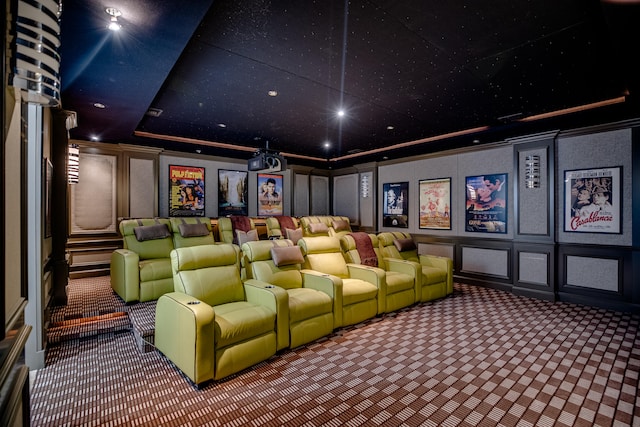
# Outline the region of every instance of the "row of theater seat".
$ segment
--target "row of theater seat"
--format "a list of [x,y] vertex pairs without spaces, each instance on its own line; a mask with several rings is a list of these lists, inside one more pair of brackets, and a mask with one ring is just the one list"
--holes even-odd
[[[123,248],[112,251],[110,272],[112,289],[127,303],[143,302],[157,300],[160,296],[173,290],[173,282],[170,259],[170,251],[176,248],[216,243],[210,217],[172,217],[170,218],[141,218],[120,220],[118,229],[123,240]],[[351,231],[348,217],[334,216],[311,216],[302,218],[286,217],[272,217],[267,219],[267,230],[270,238],[286,237],[287,228],[281,228],[280,224],[291,228],[292,237],[313,236],[329,235],[338,237]],[[254,219],[244,216],[218,217],[217,222],[219,243],[240,243],[244,240],[259,240]]]
[[322,235],[301,237],[296,244],[290,239],[247,241],[240,246],[233,244],[207,244],[173,249],[170,254],[174,290],[159,297],[156,308],[155,346],[196,384],[213,379],[221,379],[271,357],[279,350],[298,347],[328,335],[337,328],[356,324],[376,316],[421,302],[443,297],[452,292],[452,265],[449,259],[418,254],[410,236],[403,233],[388,233],[372,234],[348,232],[337,236]]

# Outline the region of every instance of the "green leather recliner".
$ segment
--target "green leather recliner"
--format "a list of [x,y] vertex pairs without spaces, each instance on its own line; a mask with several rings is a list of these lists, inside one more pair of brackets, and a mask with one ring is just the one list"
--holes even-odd
[[211,228],[210,218],[146,218],[144,219],[130,219],[122,220],[119,224],[119,230],[123,240],[123,248],[112,251],[110,267],[110,279],[113,290],[127,303],[138,301],[142,302],[156,300],[162,295],[173,290],[173,282],[170,259],[170,252],[176,247],[190,246],[206,244],[215,244]]
[[[232,219],[229,217],[220,217],[218,220],[218,231],[221,243],[233,243],[237,241],[235,238],[235,230],[233,227]],[[255,230],[256,228],[254,220],[251,218],[247,218],[251,230]]]
[[384,270],[376,267],[372,267],[355,264],[347,264],[341,250],[338,238],[327,236],[320,236],[316,237],[304,237],[297,242],[302,250],[305,262],[302,267],[342,279],[342,313],[337,313],[334,320],[337,327],[357,324],[384,312],[384,301],[377,296],[386,294],[386,280]]
[[[268,217],[265,221],[267,232],[267,237],[270,239],[283,239],[287,238],[286,232],[281,227],[280,222],[277,217]],[[294,230],[299,228],[300,224],[297,218],[293,217],[289,217],[294,226]]]
[[381,232],[378,236],[381,251],[383,258],[403,259],[418,263],[421,267],[422,273],[422,284],[417,299],[418,302],[424,302],[441,298],[453,293],[453,262],[450,258],[432,255],[418,254],[416,246],[411,237],[410,234],[402,232]]
[[251,277],[244,284],[271,285],[284,289],[288,295],[288,319],[278,318],[278,350],[298,347],[332,333],[334,326],[334,309],[341,310],[340,303],[335,297],[342,294],[341,281],[324,274],[301,269],[303,259],[300,247],[293,244],[290,239],[245,242],[242,246],[243,257],[246,261],[247,275]]
[[175,249],[171,253],[171,262],[175,291],[161,296],[157,302],[155,320],[155,346],[189,378],[196,384],[212,379],[218,380],[238,372],[267,359],[275,354],[277,345],[276,318],[288,318],[288,294],[280,288],[254,284],[243,284],[240,278],[238,261],[240,249],[235,244],[216,244]]
[[[349,233],[340,238],[340,243],[346,262],[350,263],[370,265],[384,269],[386,273],[386,293],[378,295],[384,302],[384,312],[389,313],[412,305],[417,301],[416,296],[420,291],[422,276],[421,267],[416,263],[401,259],[383,258],[379,247],[378,238],[375,234],[360,233]],[[355,240],[367,237],[368,241]]]

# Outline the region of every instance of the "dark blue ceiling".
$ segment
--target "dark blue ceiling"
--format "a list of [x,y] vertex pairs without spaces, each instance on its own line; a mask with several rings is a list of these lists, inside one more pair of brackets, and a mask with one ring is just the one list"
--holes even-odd
[[[567,128],[638,116],[636,89],[640,73],[635,59],[639,50],[638,1],[556,0],[508,0],[449,2],[417,0],[290,1],[248,0],[193,1],[115,0],[107,4],[96,0],[72,0],[63,2],[62,29],[62,107],[78,113],[78,127],[71,132],[72,138],[162,147],[168,149],[247,158],[258,148],[267,148],[287,154],[289,162],[322,167],[337,167],[470,145],[474,139],[484,142],[561,127]],[[626,103],[546,120],[519,122],[524,117],[580,106],[626,95]],[[116,33],[107,30],[106,6],[120,9],[122,29]],[[432,137],[481,127],[479,131],[428,142]],[[344,107],[346,116],[339,120],[335,112]],[[150,108],[162,112],[158,117],[146,114]]]

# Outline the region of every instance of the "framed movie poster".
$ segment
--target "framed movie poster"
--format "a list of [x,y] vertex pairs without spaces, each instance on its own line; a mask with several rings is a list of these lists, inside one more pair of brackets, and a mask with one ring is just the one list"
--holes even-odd
[[614,234],[621,233],[621,167],[565,171],[565,188],[564,231],[573,232],[608,233]]
[[228,170],[218,170],[218,216],[238,215],[243,216],[248,216],[248,172],[244,171]]
[[450,210],[451,200],[451,178],[443,178],[439,179],[419,180],[419,202],[420,206],[419,217],[419,229],[428,229],[451,230],[451,224]]
[[383,195],[382,199],[384,204],[383,209],[383,225],[387,227],[391,227],[408,228],[408,182],[403,182],[399,183],[387,183],[383,184]]
[[490,175],[470,176],[466,178],[465,230],[470,232],[499,233],[503,234],[507,233],[507,214],[508,174],[492,174]]
[[169,176],[170,180],[169,191],[169,216],[205,216],[205,169],[200,167],[169,165]]
[[278,216],[283,215],[283,201],[282,197],[283,193],[283,175],[259,173],[257,175],[258,183],[257,181],[258,216]]

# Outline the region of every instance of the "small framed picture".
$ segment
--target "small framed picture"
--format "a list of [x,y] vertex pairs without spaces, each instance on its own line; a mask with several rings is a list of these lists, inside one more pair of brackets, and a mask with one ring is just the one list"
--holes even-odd
[[565,171],[564,180],[565,184],[564,195],[564,231],[569,232],[609,233],[616,234],[621,233],[621,188],[621,167],[603,168]]

